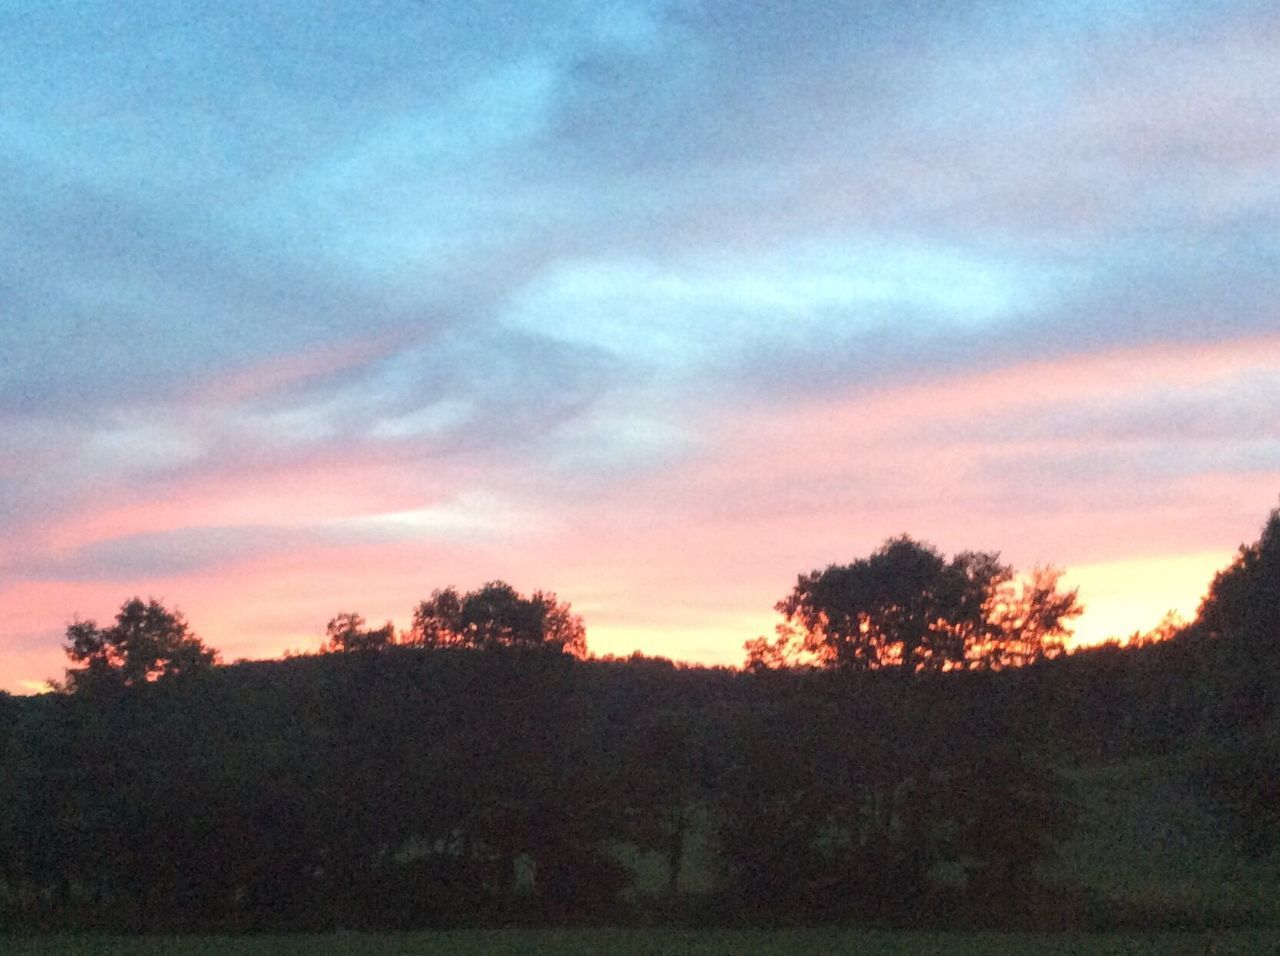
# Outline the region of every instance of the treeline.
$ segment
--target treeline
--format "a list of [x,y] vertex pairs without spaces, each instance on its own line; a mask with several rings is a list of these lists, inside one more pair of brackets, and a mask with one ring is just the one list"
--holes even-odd
[[[986,687],[947,682],[938,686],[840,675],[681,670],[658,662],[582,662],[556,652],[499,648],[483,652],[392,648],[378,653],[318,656],[215,668],[188,677],[96,693],[4,701],[3,887],[10,920],[48,926],[89,924],[133,931],[456,924],[516,919],[560,921],[624,915],[633,878],[626,862],[642,851],[661,857],[677,890],[695,828],[707,827],[714,847],[715,891],[695,903],[699,914],[720,919],[914,918],[970,902],[1014,908],[1034,865],[1069,821],[1060,783]],[[648,904],[694,908],[694,900],[657,893]]]
[[[999,606],[957,586],[903,607],[874,560],[802,579],[796,590],[838,601],[846,616],[816,611],[811,622],[849,647],[809,666],[733,670],[676,667],[660,660],[583,660],[573,640],[520,640],[448,588],[424,604],[443,637],[429,641],[360,641],[364,623],[335,617],[340,652],[218,667],[181,619],[151,602],[128,602],[109,628],[82,621],[67,632],[74,669],[64,693],[0,700],[0,905],[9,927],[187,931],[433,926],[644,919],[762,923],[844,920],[886,924],[1076,925],[1094,916],[1086,889],[1047,882],[1043,865],[1080,822],[1064,770],[1101,761],[1171,753],[1191,754],[1205,795],[1248,854],[1274,853],[1280,830],[1275,779],[1280,669],[1280,515],[1273,515],[1262,537],[1217,578],[1196,621],[1150,645],[1034,655],[1023,667],[959,666],[1011,629],[1018,607],[1068,606],[1052,585]],[[879,551],[957,584],[991,562],[951,561],[900,539]],[[932,619],[941,600],[974,616]],[[812,631],[794,639],[818,658],[823,647]],[[166,671],[166,648],[188,655]],[[854,580],[853,597],[826,584]],[[1009,584],[997,568],[987,581]]]

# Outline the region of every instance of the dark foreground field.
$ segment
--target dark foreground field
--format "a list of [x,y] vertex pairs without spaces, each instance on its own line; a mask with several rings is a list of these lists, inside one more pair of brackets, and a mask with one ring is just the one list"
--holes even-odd
[[242,937],[202,937],[131,939],[75,937],[0,939],[0,949],[10,956],[211,956],[218,953],[239,956],[399,956],[403,954],[429,954],[441,956],[585,956],[809,956],[899,954],[1102,954],[1280,954],[1280,930],[1179,933],[1042,934],[875,932],[828,930],[746,931],[693,931],[615,930],[507,930],[390,934],[349,934]]

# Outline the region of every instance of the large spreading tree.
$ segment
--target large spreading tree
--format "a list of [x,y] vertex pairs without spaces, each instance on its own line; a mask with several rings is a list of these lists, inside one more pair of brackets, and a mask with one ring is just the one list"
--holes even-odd
[[1059,589],[1060,573],[1050,568],[1037,569],[1020,582],[1012,569],[991,552],[961,552],[949,560],[933,547],[904,535],[890,540],[868,557],[801,575],[791,593],[775,606],[784,618],[773,641],[763,638],[747,642],[748,666],[762,667],[801,663],[851,670],[896,668],[904,672],[935,671],[1029,663],[1059,654],[1070,631],[1068,623],[1083,611],[1075,591]]
[[568,603],[560,603],[554,594],[539,591],[526,598],[504,581],[494,581],[464,595],[452,587],[436,590],[415,609],[409,643],[429,647],[458,646],[479,648],[500,646],[521,647],[556,646],[566,653],[581,658],[586,657],[586,635],[581,617],[573,613]]
[[64,687],[72,692],[94,685],[106,684],[129,686],[207,668],[217,663],[218,654],[193,633],[182,614],[168,609],[154,599],[146,601],[134,596],[122,605],[112,626],[100,629],[94,620],[76,621],[67,627],[64,650],[75,666],[67,669]]

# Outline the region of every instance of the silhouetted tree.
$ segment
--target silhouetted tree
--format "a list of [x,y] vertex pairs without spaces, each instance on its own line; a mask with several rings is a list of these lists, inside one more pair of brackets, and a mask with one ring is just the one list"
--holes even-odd
[[414,612],[410,641],[416,645],[430,647],[456,646],[465,643],[463,624],[463,608],[464,600],[455,587],[434,590],[430,598],[419,603]]
[[757,667],[811,661],[821,666],[855,670],[895,667],[907,673],[1028,663],[1060,654],[1070,619],[1083,612],[1075,591],[1059,591],[1059,572],[1039,568],[1018,587],[1012,568],[999,562],[995,552],[962,552],[948,561],[935,548],[904,536],[891,539],[868,558],[800,576],[792,593],[775,606],[785,619],[774,642],[761,638],[747,643],[748,666]]
[[584,660],[587,655],[586,633],[582,618],[572,612],[570,605],[566,602],[558,602],[556,595],[552,593],[536,591],[529,600],[541,610],[542,642],[548,644],[560,647],[564,653]]
[[[714,797],[716,829],[728,876],[728,907],[768,919],[800,913],[811,919],[830,918],[830,904],[841,905],[830,891],[834,866],[824,836],[834,831],[832,795],[818,782],[821,774],[845,765],[839,753],[858,739],[844,734],[831,735],[830,711],[819,702],[782,702],[765,699],[731,721],[719,745],[727,752]],[[852,786],[842,787],[836,807],[852,807],[857,797]],[[813,718],[818,711],[823,723]]]
[[965,650],[971,666],[994,667],[1035,663],[1061,655],[1065,649],[1065,640],[1071,633],[1069,622],[1084,612],[1076,589],[1060,590],[1061,570],[1037,567],[1017,586],[1008,580],[992,590],[986,608],[988,615],[988,630],[983,639]]
[[1217,574],[1199,609],[1198,623],[1212,635],[1249,634],[1254,641],[1263,641],[1274,647],[1280,646],[1280,508],[1273,510],[1258,540],[1250,545],[1241,545],[1236,558],[1230,566]]
[[205,646],[202,640],[191,632],[186,621],[179,612],[168,610],[153,599],[146,602],[136,596],[123,604],[112,627],[100,628],[91,620],[73,622],[67,627],[65,651],[70,659],[83,666],[66,670],[65,688],[73,692],[98,683],[129,686],[213,666],[218,660],[217,651]]
[[1240,547],[1234,562],[1215,576],[1195,621],[1178,640],[1195,653],[1200,672],[1197,681],[1209,703],[1207,725],[1211,739],[1201,757],[1201,778],[1214,802],[1225,811],[1240,848],[1254,857],[1274,853],[1280,845],[1280,779],[1274,770],[1280,755],[1280,509],[1273,509],[1257,541]]
[[627,835],[642,847],[661,852],[667,867],[667,898],[673,901],[677,896],[687,840],[700,817],[699,800],[705,797],[702,748],[687,717],[679,714],[660,713],[631,731],[624,773],[624,795]]
[[346,612],[339,614],[329,621],[326,629],[327,643],[322,650],[329,652],[361,652],[382,650],[395,644],[395,628],[392,622],[388,621],[380,628],[373,629],[367,628],[365,619],[357,613]]
[[454,587],[436,590],[415,609],[410,642],[420,646],[435,647],[458,646],[479,648],[501,646],[522,647],[555,646],[580,659],[586,656],[585,628],[580,617],[572,612],[568,604],[559,602],[554,594],[539,591],[526,598],[505,582],[494,581],[462,596]]

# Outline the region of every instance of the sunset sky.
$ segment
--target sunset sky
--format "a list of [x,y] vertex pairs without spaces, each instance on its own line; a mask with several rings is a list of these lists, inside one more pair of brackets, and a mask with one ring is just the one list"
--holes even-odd
[[328,618],[346,609],[407,625],[412,606],[436,587],[505,579],[521,590],[552,589],[585,617],[591,649],[736,665],[801,572],[864,555],[903,531],[945,550],[994,549],[1016,567],[1064,566],[1089,610],[1077,627],[1082,641],[1153,627],[1171,607],[1191,616],[1210,579],[1280,500],[1280,8],[1268,2],[505,2],[0,2],[0,688],[26,694],[62,671],[62,631],[75,615],[106,621],[134,593],[175,605],[227,660],[317,647]]

